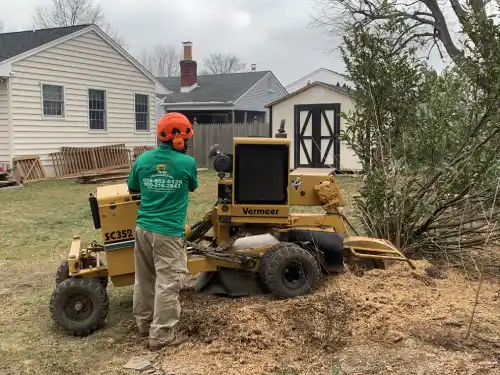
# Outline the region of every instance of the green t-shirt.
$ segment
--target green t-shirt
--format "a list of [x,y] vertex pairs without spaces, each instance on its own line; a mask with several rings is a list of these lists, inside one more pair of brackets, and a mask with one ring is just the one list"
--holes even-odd
[[169,146],[161,144],[157,149],[147,151],[140,155],[135,162],[128,179],[128,187],[130,191],[141,192],[141,201],[137,218],[137,226],[145,230],[165,235],[180,237],[184,237],[184,226],[186,219],[189,192],[198,188],[197,167],[194,157],[175,151]]

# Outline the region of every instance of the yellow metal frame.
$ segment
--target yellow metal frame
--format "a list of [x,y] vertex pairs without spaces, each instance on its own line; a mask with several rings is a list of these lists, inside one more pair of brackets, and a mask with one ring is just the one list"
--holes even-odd
[[[299,229],[345,233],[344,253],[363,259],[406,261],[413,269],[413,264],[394,246],[389,242],[381,239],[350,235],[343,215],[338,211],[338,207],[344,206],[345,202],[340,192],[334,176],[328,175],[328,171],[300,169],[289,172],[288,205],[234,205],[234,190],[232,191],[231,202],[219,203],[202,217],[202,223],[210,223],[217,245],[230,239],[230,227],[257,224],[262,230],[285,232],[291,229]],[[109,276],[115,287],[134,284],[134,254],[135,220],[139,203],[128,191],[126,183],[118,184],[98,187],[96,196],[98,204],[103,248],[82,248],[80,237],[74,237],[70,248],[68,261],[70,276]],[[259,271],[260,256],[269,250],[269,246],[256,249],[223,252],[222,256],[238,256],[248,254],[253,261],[253,266],[249,267],[211,255],[189,255],[188,260],[188,271],[194,275],[207,271],[215,271],[219,268],[243,268],[255,272]],[[235,137],[233,145],[233,154],[237,144],[282,144],[290,146],[289,139],[259,138],[245,138]],[[81,260],[91,253],[95,253],[99,264],[100,252],[105,252],[108,265],[83,269]],[[325,213],[295,213],[290,210],[294,206],[324,206]],[[335,198],[325,206],[318,192],[318,186],[325,182],[329,182],[328,191]],[[245,214],[243,209],[264,210],[256,215]],[[232,179],[221,179],[218,184],[233,184]],[[186,225],[186,236],[190,236],[191,228]]]

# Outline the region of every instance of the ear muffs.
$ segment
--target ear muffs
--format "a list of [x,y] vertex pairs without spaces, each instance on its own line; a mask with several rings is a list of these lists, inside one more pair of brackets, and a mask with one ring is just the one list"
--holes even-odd
[[179,136],[175,137],[174,137],[172,141],[172,145],[174,149],[180,151],[184,151],[185,149],[185,143],[183,138]]

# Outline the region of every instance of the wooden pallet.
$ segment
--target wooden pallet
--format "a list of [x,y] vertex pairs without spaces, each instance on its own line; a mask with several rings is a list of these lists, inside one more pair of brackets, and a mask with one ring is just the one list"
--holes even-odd
[[150,150],[154,149],[154,147],[150,146],[137,146],[133,147],[133,155],[134,159],[135,159],[143,153]]
[[112,168],[131,168],[131,151],[125,147],[125,144],[116,144],[114,145],[91,147],[61,147],[59,152],[50,153],[49,155],[52,159],[57,179],[58,178],[70,176],[76,176],[85,172],[95,172]]
[[29,155],[27,156],[13,157],[14,166],[14,170],[17,172],[19,180],[23,182],[34,182],[41,181],[47,179],[47,175],[39,157],[35,155]]

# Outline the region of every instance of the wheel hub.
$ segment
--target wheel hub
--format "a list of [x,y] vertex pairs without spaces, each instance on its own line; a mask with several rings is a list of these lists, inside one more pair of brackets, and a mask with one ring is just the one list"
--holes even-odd
[[84,307],[83,303],[81,301],[77,301],[79,302],[76,302],[75,307],[74,306],[75,311],[80,312]]
[[294,289],[302,287],[306,282],[306,272],[302,264],[296,262],[292,262],[284,267],[282,271],[282,281],[288,288],[292,288]]
[[92,313],[93,309],[93,305],[91,299],[86,296],[82,295],[76,295],[71,297],[66,301],[65,308],[65,312],[68,318],[75,321],[82,321],[89,318]]

